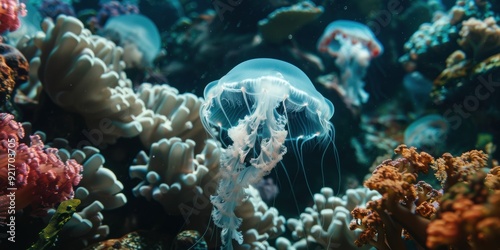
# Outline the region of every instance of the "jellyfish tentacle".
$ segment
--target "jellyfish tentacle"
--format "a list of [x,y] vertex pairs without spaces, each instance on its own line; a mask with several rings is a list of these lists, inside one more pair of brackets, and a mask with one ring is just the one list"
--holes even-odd
[[[243,244],[243,237],[241,233],[238,229],[241,224],[241,219],[236,216],[234,212],[235,208],[247,197],[245,190],[251,184],[255,184],[272,170],[282,159],[287,150],[284,144],[288,133],[285,129],[287,121],[284,115],[274,114],[274,107],[282,101],[272,95],[259,95],[256,110],[255,112],[239,120],[237,126],[233,127],[228,130],[228,136],[233,140],[233,144],[224,150],[221,161],[222,164],[221,169],[222,174],[220,183],[217,191],[217,195],[210,197],[214,207],[212,214],[215,224],[223,229],[221,233],[222,241],[224,245],[224,249],[232,249],[231,239],[236,240],[239,244]],[[268,135],[260,141],[260,153],[249,161],[250,165],[246,164],[245,160],[248,154],[258,142],[259,134]],[[266,79],[260,79],[264,84]]]

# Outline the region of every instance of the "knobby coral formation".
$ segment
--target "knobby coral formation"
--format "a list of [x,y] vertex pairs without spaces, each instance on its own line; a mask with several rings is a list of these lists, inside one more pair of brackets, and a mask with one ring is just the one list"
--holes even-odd
[[362,230],[358,229],[353,231],[349,230],[349,225],[352,218],[350,211],[357,207],[364,208],[367,202],[380,198],[378,192],[369,190],[366,188],[348,189],[342,198],[334,196],[334,191],[330,188],[323,188],[320,193],[314,195],[314,200],[315,204],[311,207],[306,208],[305,212],[301,214],[299,219],[292,218],[287,221],[287,225],[292,232],[293,238],[298,241],[293,244],[284,238],[278,238],[277,245],[277,249],[307,249],[315,245],[319,245],[325,249],[360,249],[354,243],[361,233]]
[[[104,167],[105,159],[100,153],[98,149],[90,146],[86,146],[81,150],[72,149],[66,140],[57,138],[49,145],[59,148],[59,156],[63,159],[73,159],[83,166],[82,179],[76,189],[74,197],[81,200],[81,204],[78,210],[64,227],[61,233],[67,239],[79,239],[84,247],[90,242],[104,239],[109,233],[109,226],[103,224],[103,218],[102,211],[115,209],[127,204],[127,197],[122,193],[123,185],[116,177],[114,173],[109,169]],[[49,214],[55,213],[55,210],[50,210]]]
[[[120,67],[120,59],[121,49],[111,42],[92,35],[89,31],[83,28],[83,24],[75,18],[60,15],[54,25],[50,20],[45,20],[42,25],[45,34],[39,34],[35,39],[35,44],[41,50],[38,75],[45,91],[54,103],[69,111],[78,113],[84,117],[88,127],[98,129],[103,133],[103,142],[112,143],[118,138],[123,136],[130,137],[138,135],[142,130],[142,124],[151,123],[151,119],[140,116],[145,110],[144,105],[136,96],[128,84],[116,70]],[[114,66],[109,68],[107,64]]]
[[151,124],[147,124],[140,136],[143,145],[151,145],[155,142],[159,141],[163,138],[169,138],[178,137],[184,140],[189,139],[194,140],[196,144],[195,153],[201,152],[207,136],[207,134],[203,128],[199,114],[199,110],[204,100],[189,93],[179,94],[178,90],[167,85],[154,85],[147,83],[143,83],[137,90],[137,97],[144,102],[146,107],[151,114],[153,121]]
[[267,206],[263,201],[257,189],[250,185],[245,191],[248,196],[235,210],[235,215],[242,219],[242,223],[240,227],[243,237],[243,244],[234,248],[239,249],[256,249],[260,250],[273,249],[267,241],[275,238],[284,233],[285,229],[285,218],[281,216],[276,208]]
[[[168,139],[162,139],[152,144],[150,150],[149,155],[142,151],[136,156],[135,165],[130,167],[130,176],[133,178],[139,178],[144,180],[132,190],[136,196],[143,196],[148,199],[152,199],[160,203],[166,212],[173,214],[182,214],[187,220],[192,212],[189,207],[194,207],[197,201],[202,195],[206,199],[215,192],[212,182],[218,171],[218,167],[220,155],[220,151],[215,141],[209,140],[206,143],[203,151],[195,156],[195,142],[189,139],[185,141],[176,137]],[[199,213],[201,209],[197,208],[195,213]],[[203,209],[209,209],[208,203]]]

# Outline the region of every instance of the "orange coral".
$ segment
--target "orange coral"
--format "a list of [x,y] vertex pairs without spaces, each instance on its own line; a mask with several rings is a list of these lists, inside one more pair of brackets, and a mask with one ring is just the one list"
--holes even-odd
[[458,183],[451,187],[443,197],[440,208],[440,216],[429,224],[427,231],[428,236],[426,246],[433,249],[443,246],[450,246],[457,249],[497,249],[497,242],[500,235],[500,191],[494,191],[488,188],[485,183],[485,173],[478,171],[477,173],[465,181]]
[[[369,243],[380,249],[385,248],[399,249],[404,246],[400,239],[402,234],[416,238],[423,246],[426,236],[418,233],[424,231],[429,219],[435,212],[435,209],[431,207],[440,194],[429,185],[424,182],[420,182],[416,184],[419,173],[427,173],[434,160],[432,156],[424,152],[418,153],[414,147],[409,148],[405,145],[400,145],[394,151],[403,157],[395,160],[387,160],[381,163],[374,171],[369,179],[364,182],[365,186],[382,194],[382,199],[370,203],[367,208],[372,211],[363,213],[373,218],[380,218],[383,224],[376,227],[372,227],[368,224],[363,224],[366,220],[360,219],[357,227],[366,230],[370,230],[364,236],[374,235],[373,231],[377,231],[377,240],[368,241],[365,239],[361,239],[356,243],[361,245]],[[416,231],[407,230],[411,227],[420,228]],[[361,213],[352,216],[360,218]],[[419,216],[415,216],[414,211],[418,211]],[[355,224],[351,224],[351,228],[355,228]]]
[[374,212],[369,209],[357,207],[351,212],[353,219],[349,227],[352,231],[358,228],[363,230],[359,237],[355,242],[356,246],[360,247],[368,243],[375,246],[379,245],[384,244],[385,238],[381,235],[376,241],[375,239],[378,232],[384,230],[379,230],[384,226],[382,221],[378,213]]
[[[379,191],[382,195],[381,199],[370,202],[365,209],[357,208],[351,213],[355,219],[351,224],[351,229],[358,228],[364,230],[360,237],[356,242],[358,246],[370,244],[380,249],[405,249],[400,236],[415,240],[419,245],[434,249],[444,246],[456,249],[496,249],[495,243],[500,236],[500,191],[491,190],[500,186],[500,167],[493,168],[488,175],[481,170],[488,165],[488,156],[481,151],[471,150],[456,158],[447,152],[437,160],[425,152],[418,153],[415,148],[411,148],[401,145],[395,151],[401,158],[394,160],[387,160],[381,163],[365,183],[366,187]],[[418,174],[428,172],[430,166],[436,171],[436,178],[442,182],[443,188],[442,192],[436,190],[430,185],[422,181],[417,182]]]
[[500,166],[495,166],[497,167],[492,168],[486,176],[485,179],[485,185],[489,188],[495,190],[500,190]]
[[431,167],[436,171],[435,175],[437,179],[441,181],[441,184],[445,190],[450,187],[459,182],[465,181],[467,179],[472,175],[482,168],[486,167],[487,163],[488,156],[482,151],[472,150],[463,154],[459,157],[453,157],[450,153],[445,153],[440,159],[436,160],[436,164]]

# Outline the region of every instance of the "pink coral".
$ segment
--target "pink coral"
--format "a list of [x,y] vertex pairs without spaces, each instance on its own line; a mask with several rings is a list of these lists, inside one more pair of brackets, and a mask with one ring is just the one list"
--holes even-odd
[[0,33],[7,31],[14,31],[18,29],[20,25],[19,18],[18,20],[19,15],[24,16],[27,14],[25,4],[15,0],[0,0],[1,7],[0,10]]
[[30,136],[31,146],[18,142],[24,135],[24,131],[20,123],[15,122],[12,115],[8,114],[0,114],[0,159],[0,204],[0,215],[5,215],[8,209],[10,199],[11,195],[15,197],[15,202],[16,210],[22,209],[31,205],[33,214],[41,216],[46,214],[46,209],[54,207],[58,203],[65,200],[70,199],[74,196],[73,186],[77,185],[81,179],[82,166],[72,159],[62,162],[57,153],[57,149],[53,148],[45,148],[43,143],[38,135]]

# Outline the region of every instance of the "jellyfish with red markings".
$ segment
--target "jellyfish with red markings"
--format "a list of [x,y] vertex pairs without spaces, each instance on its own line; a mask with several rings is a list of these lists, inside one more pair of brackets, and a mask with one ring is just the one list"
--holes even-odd
[[344,20],[339,20],[333,22],[328,25],[318,43],[318,51],[327,55],[335,59],[335,63],[339,70],[340,74],[338,81],[333,82],[331,88],[335,89],[342,97],[349,108],[355,108],[368,101],[369,95],[363,88],[365,84],[363,80],[371,60],[383,53],[383,46],[376,38],[372,31],[365,25],[357,22]]

